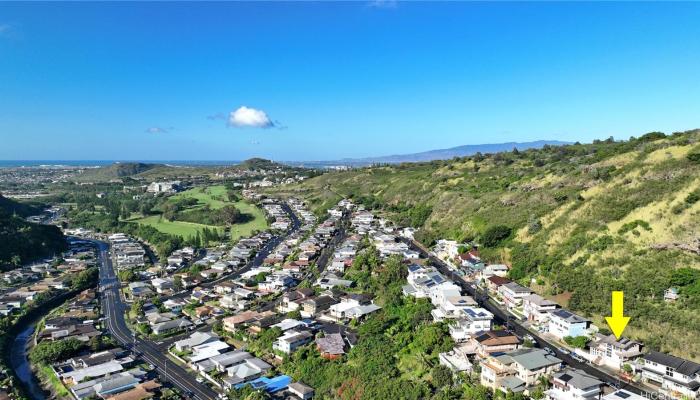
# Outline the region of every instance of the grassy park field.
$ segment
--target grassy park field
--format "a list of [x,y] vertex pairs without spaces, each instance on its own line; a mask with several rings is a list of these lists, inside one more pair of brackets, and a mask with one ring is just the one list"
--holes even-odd
[[[250,216],[249,220],[243,223],[235,224],[230,227],[231,240],[236,240],[241,237],[250,235],[254,230],[263,230],[267,228],[267,222],[263,211],[254,205],[243,200],[229,202],[225,186],[198,187],[179,193],[171,197],[168,201],[175,201],[182,198],[196,198],[199,202],[190,208],[194,210],[208,205],[212,209],[218,209],[228,205],[233,205],[243,214]],[[215,229],[221,231],[225,230],[223,226],[215,226],[182,221],[169,221],[160,215],[154,215],[145,217],[129,219],[130,221],[152,226],[162,232],[184,237],[193,236],[204,228]]]

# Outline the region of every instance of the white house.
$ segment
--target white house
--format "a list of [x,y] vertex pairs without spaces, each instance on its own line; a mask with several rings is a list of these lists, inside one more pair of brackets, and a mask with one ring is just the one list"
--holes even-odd
[[638,342],[624,338],[617,340],[614,335],[603,335],[597,332],[593,341],[589,344],[590,350],[590,354],[594,357],[593,362],[599,365],[603,365],[616,370],[620,370],[625,363],[629,363],[641,355],[642,345]]
[[306,344],[312,341],[314,337],[309,331],[305,331],[289,330],[284,334],[277,339],[273,344],[273,349],[280,351],[284,353],[289,354],[296,350],[297,348]]
[[602,393],[602,389],[605,385],[604,383],[580,370],[569,368],[555,374],[552,378],[552,388],[546,391],[547,400],[588,400],[599,399]]
[[522,298],[522,302],[523,314],[527,320],[537,324],[544,324],[549,321],[550,313],[560,307],[557,303],[546,299],[536,294],[531,294]]
[[344,296],[339,303],[331,305],[329,308],[329,315],[339,321],[350,319],[357,319],[381,309],[381,307],[373,303],[369,296],[353,294]]
[[506,306],[510,309],[516,308],[522,305],[523,299],[533,293],[530,289],[514,282],[510,282],[499,287],[498,292],[501,295]]
[[643,382],[653,383],[659,385],[665,394],[675,399],[679,399],[684,396],[691,399],[696,399],[700,398],[700,364],[670,355],[658,352],[651,352],[643,357],[642,378]]
[[554,311],[550,312],[550,319],[548,325],[548,330],[551,335],[561,340],[565,337],[569,336],[574,337],[581,336],[585,336],[589,333],[588,329],[590,325],[590,321],[583,318],[567,310],[559,309]]
[[460,317],[450,324],[449,329],[451,337],[457,342],[465,342],[472,334],[483,331],[489,331],[491,328],[491,322],[494,316],[490,312],[483,308],[467,307],[461,310]]

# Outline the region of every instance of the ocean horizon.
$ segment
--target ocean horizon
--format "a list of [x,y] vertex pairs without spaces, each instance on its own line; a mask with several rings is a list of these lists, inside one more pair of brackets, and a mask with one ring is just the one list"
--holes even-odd
[[116,163],[138,163],[161,164],[189,166],[221,166],[236,165],[241,163],[241,161],[235,160],[142,160],[0,160],[0,168],[12,168],[61,167],[99,167],[109,165]]

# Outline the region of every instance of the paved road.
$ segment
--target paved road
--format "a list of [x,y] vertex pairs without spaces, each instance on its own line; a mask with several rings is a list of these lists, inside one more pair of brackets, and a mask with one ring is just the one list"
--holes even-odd
[[125,347],[129,348],[155,367],[164,380],[169,381],[191,397],[202,400],[213,400],[217,398],[218,394],[206,385],[197,382],[195,377],[191,375],[183,368],[168,359],[160,349],[152,341],[140,338],[136,338],[126,324],[124,313],[127,308],[121,299],[119,290],[120,284],[115,274],[111,259],[108,253],[109,246],[103,242],[97,242],[100,253],[100,288],[102,299],[102,311],[105,316],[105,321],[107,329],[117,341]]
[[559,348],[548,342],[535,332],[530,331],[523,326],[518,320],[496,305],[490,300],[484,290],[481,290],[466,281],[459,275],[449,268],[446,263],[425,250],[422,246],[415,242],[407,239],[401,239],[413,248],[421,253],[423,257],[428,258],[442,274],[449,277],[467,293],[480,303],[479,305],[494,314],[494,319],[497,323],[508,326],[512,331],[521,337],[528,335],[532,336],[539,347],[551,349],[559,359],[563,360],[567,364],[573,367],[584,371],[590,375],[614,387],[624,389],[636,394],[643,394],[649,392],[636,385],[622,381],[617,377],[609,374],[605,371],[597,368],[587,363],[580,362],[569,355],[561,352]]

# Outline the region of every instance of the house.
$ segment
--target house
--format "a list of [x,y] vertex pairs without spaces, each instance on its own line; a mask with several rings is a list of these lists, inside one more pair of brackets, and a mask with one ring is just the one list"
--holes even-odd
[[361,294],[351,294],[342,297],[340,303],[334,304],[329,307],[329,315],[339,321],[361,318],[365,316],[382,308],[381,307],[373,303],[373,301],[369,296]]
[[340,333],[333,333],[316,339],[315,344],[316,342],[317,349],[320,353],[322,358],[329,359],[331,360],[340,358],[345,353],[344,349],[345,345],[344,339]]
[[502,298],[505,305],[508,309],[512,309],[522,306],[523,298],[532,294],[531,289],[518,284],[514,282],[510,282],[499,286],[498,291]]
[[629,363],[641,355],[642,345],[641,343],[624,338],[617,340],[614,335],[604,335],[597,333],[594,337],[593,341],[589,344],[589,352],[594,357],[593,362],[598,365],[604,365],[615,370],[620,370],[624,364]]
[[288,385],[287,391],[298,399],[301,400],[309,400],[313,398],[314,394],[314,389],[309,386],[304,384],[300,382],[296,382]]
[[337,300],[330,296],[324,295],[313,298],[308,298],[301,303],[302,308],[300,312],[302,316],[306,318],[310,318],[315,316],[320,313],[326,310],[332,305],[337,303]]
[[353,281],[349,280],[341,279],[331,274],[329,274],[319,278],[314,285],[327,290],[337,287],[345,288],[353,286]]
[[163,306],[171,312],[175,314],[179,314],[181,313],[183,308],[186,304],[187,303],[183,301],[178,299],[169,299],[164,302],[163,301]]
[[463,347],[456,347],[451,350],[443,353],[439,353],[439,363],[447,367],[454,372],[470,372],[473,367],[469,357],[473,354],[464,351]]
[[259,358],[248,358],[243,363],[227,368],[227,375],[223,378],[222,382],[225,389],[230,390],[239,384],[251,381],[261,376],[273,367],[272,366]]
[[487,277],[486,282],[487,288],[489,292],[494,293],[498,293],[500,286],[507,284],[512,282],[512,281],[506,278],[498,276],[492,276],[488,278]]
[[275,341],[272,346],[274,350],[277,350],[287,354],[290,354],[298,348],[312,341],[314,336],[308,331],[303,331],[291,330],[286,332]]
[[527,392],[529,388],[535,386],[541,377],[546,377],[561,369],[562,361],[541,349],[534,349],[525,348],[503,353],[498,353],[481,360],[481,384],[487,387],[505,392]]
[[567,310],[562,309],[558,309],[550,312],[550,317],[548,325],[548,330],[551,335],[561,340],[568,336],[570,337],[585,336],[588,334],[588,329],[590,325],[590,321],[583,318]]
[[191,350],[193,347],[212,342],[219,340],[219,336],[212,332],[194,332],[189,338],[181,340],[175,342],[174,347],[175,345],[176,350],[181,352]]
[[313,289],[307,288],[303,288],[288,292],[283,295],[280,303],[278,307],[278,311],[285,313],[294,311],[298,310],[301,306],[302,301],[311,297],[314,293]]
[[213,356],[208,360],[217,370],[221,372],[225,372],[229,368],[243,363],[247,360],[253,358],[251,354],[245,351],[239,350],[228,352]]
[[665,290],[664,295],[664,300],[667,302],[674,302],[678,299],[679,295],[679,292],[677,288],[672,287]]
[[546,299],[536,294],[531,294],[522,298],[522,303],[523,315],[527,320],[537,324],[546,324],[549,320],[550,312],[555,310],[560,307],[557,303]]
[[[210,360],[213,357],[226,352],[231,348],[227,343],[217,339],[217,340],[207,342],[202,344],[196,345],[191,348],[191,353],[188,357],[191,364],[196,364],[198,365],[197,369],[202,370],[199,365],[202,361]],[[213,365],[211,365],[211,369],[213,369]]]
[[253,380],[249,382],[239,384],[235,386],[236,389],[240,389],[245,386],[249,385],[256,390],[260,390],[272,394],[285,390],[291,382],[292,378],[287,375],[280,375],[275,377],[269,378],[265,376],[260,377]]
[[461,310],[459,317],[449,325],[449,331],[451,336],[455,342],[463,342],[469,339],[470,335],[474,334],[478,332],[487,331],[491,330],[491,323],[494,316],[490,312],[483,308],[468,307]]
[[477,302],[470,296],[449,296],[441,299],[441,300],[437,307],[430,312],[435,322],[439,322],[448,319],[457,319],[461,317],[464,309],[477,306]]
[[224,330],[235,333],[237,329],[253,324],[259,321],[266,320],[270,318],[276,318],[276,314],[272,311],[256,312],[258,311],[245,311],[236,315],[229,317],[223,319]]
[[597,379],[589,375],[583,371],[571,368],[568,368],[553,375],[552,380],[552,387],[545,392],[547,400],[586,400],[599,399],[602,394],[602,390],[605,384]]
[[642,370],[642,380],[646,383],[657,385],[661,388],[664,393],[675,399],[681,398],[684,396],[691,399],[697,399],[700,395],[700,364],[670,355],[653,351],[643,357]]
[[628,391],[623,389],[619,389],[607,395],[603,396],[601,400],[646,400],[649,398],[640,395],[634,394]]
[[131,282],[128,286],[131,294],[133,298],[144,298],[149,297],[153,295],[153,291],[150,286],[145,282],[136,281],[138,282]]
[[157,335],[164,334],[188,328],[193,325],[190,321],[184,318],[179,318],[174,320],[164,322],[156,324],[152,326],[152,332]]
[[492,276],[506,277],[509,270],[508,266],[501,264],[490,264],[485,267],[481,272],[482,279],[486,279]]
[[123,371],[124,368],[118,360],[111,360],[104,363],[99,364],[77,369],[61,374],[61,379],[65,382],[72,385],[79,383],[87,379],[97,378]]
[[155,288],[157,293],[162,294],[172,290],[174,286],[173,282],[174,282],[172,278],[155,278],[151,280],[151,285]]
[[490,330],[474,333],[470,338],[468,342],[469,345],[474,348],[474,353],[482,357],[485,357],[494,352],[506,352],[518,349],[521,343],[518,337],[511,333],[501,330]]

